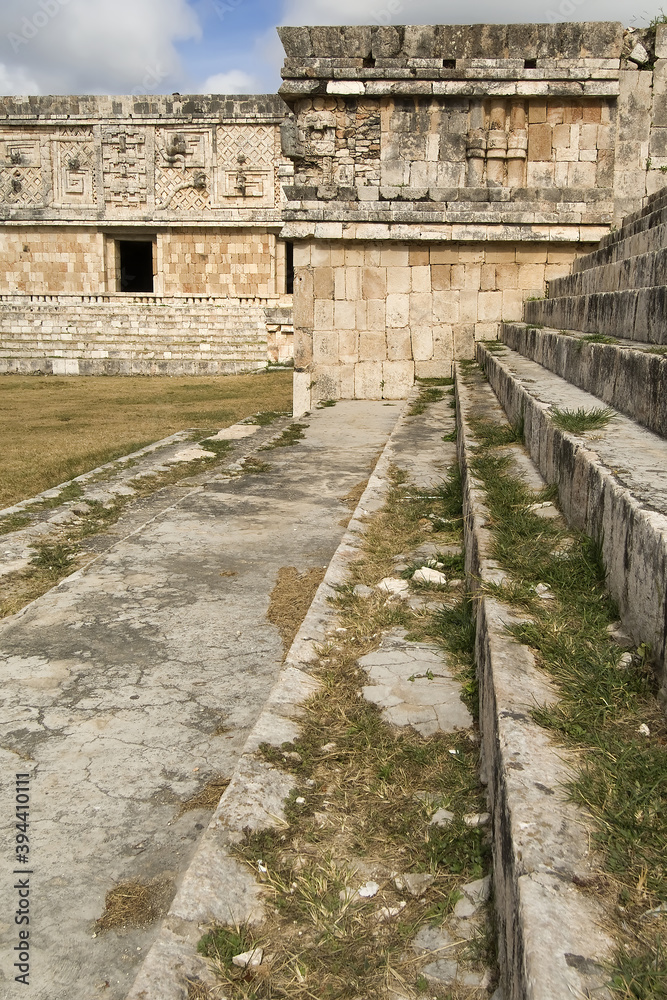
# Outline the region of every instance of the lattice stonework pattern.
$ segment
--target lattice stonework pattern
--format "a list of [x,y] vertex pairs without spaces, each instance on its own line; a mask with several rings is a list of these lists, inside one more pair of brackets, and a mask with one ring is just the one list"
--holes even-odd
[[220,202],[228,207],[258,206],[271,207],[275,204],[275,187],[274,183],[276,148],[276,128],[270,125],[227,126],[220,125],[217,134],[217,148],[221,179],[219,192]]
[[118,128],[111,128],[103,131],[102,140],[105,203],[112,208],[138,207],[147,204],[146,138],[143,132]]
[[96,206],[95,147],[92,133],[86,133],[79,129],[69,132],[63,132],[53,140],[53,178],[54,206],[90,208]]
[[21,208],[26,208],[44,205],[44,189],[40,140],[38,136],[24,136],[7,133],[0,133],[0,202]]
[[179,129],[157,129],[155,134],[156,150],[155,183],[156,211],[174,211],[199,212],[209,210],[216,181],[212,153],[212,130],[183,128]]

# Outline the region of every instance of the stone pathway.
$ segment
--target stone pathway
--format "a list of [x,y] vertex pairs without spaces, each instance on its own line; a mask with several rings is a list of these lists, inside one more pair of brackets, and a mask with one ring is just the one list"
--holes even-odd
[[27,994],[24,986],[13,982],[17,928],[13,921],[14,783],[16,772],[32,775],[30,814],[31,943],[30,995],[36,1000],[121,1000],[127,993],[138,966],[155,937],[157,925],[141,931],[110,931],[95,936],[95,921],[103,912],[106,893],[119,881],[156,879],[174,889],[193,855],[210,813],[202,808],[179,815],[180,804],[217,777],[230,777],[249,733],[278,674],[283,652],[279,635],[266,618],[270,594],[281,566],[326,567],[339,542],[349,510],[340,500],[368,476],[396,421],[401,406],[374,402],[343,402],[308,416],[305,441],[260,455],[271,471],[234,478],[210,472],[193,485],[173,488],[173,502],[165,508],[163,496],[141,506],[141,522],[128,510],[127,533],[93,563],[0,626],[0,763],[3,776],[0,893],[5,905],[0,916],[0,993],[9,999]]

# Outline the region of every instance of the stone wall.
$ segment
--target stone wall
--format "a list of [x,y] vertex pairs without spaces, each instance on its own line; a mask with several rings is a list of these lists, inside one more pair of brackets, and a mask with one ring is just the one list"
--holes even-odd
[[[279,240],[283,202],[282,183],[294,172],[281,150],[280,131],[286,108],[278,96],[230,97],[176,95],[141,99],[126,97],[0,98],[0,349],[5,370],[47,370],[67,358],[68,372],[97,370],[107,372],[233,370],[287,357],[292,341],[284,243]],[[136,241],[150,245],[148,264],[152,269],[152,292],[138,296],[123,289],[122,245]],[[277,324],[266,319],[277,310],[283,312]]]
[[295,249],[295,324],[301,331],[312,330],[312,338],[300,336],[295,355],[295,367],[313,372],[315,398],[404,398],[416,378],[450,375],[454,358],[471,356],[476,340],[496,339],[501,320],[521,319],[524,298],[541,295],[545,281],[569,274],[573,259],[585,250],[582,244],[435,243],[381,243],[315,240],[302,242]]
[[[411,373],[449,374],[453,357],[472,357],[474,340],[496,335],[498,321],[520,315],[522,299],[543,295],[548,279],[567,272],[574,257],[606,234],[614,220],[637,206],[650,187],[667,179],[650,161],[649,144],[661,145],[651,83],[660,79],[665,32],[627,32],[617,23],[544,25],[335,27],[279,29],[286,51],[281,94],[292,111],[283,128],[283,149],[294,162],[294,181],[286,187],[283,235],[296,243],[295,388],[297,409],[307,409],[324,394],[358,395],[403,394]],[[387,280],[387,299],[379,295]]]

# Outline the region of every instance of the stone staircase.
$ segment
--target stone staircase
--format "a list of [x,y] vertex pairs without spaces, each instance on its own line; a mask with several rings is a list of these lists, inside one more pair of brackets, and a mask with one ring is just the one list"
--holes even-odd
[[[493,826],[494,890],[503,1000],[556,1000],[569,995],[611,998],[609,983],[618,943],[614,929],[618,916],[609,896],[579,888],[594,884],[600,867],[591,835],[591,815],[561,793],[579,766],[575,755],[534,720],[535,705],[556,704],[560,696],[528,646],[514,640],[507,631],[526,620],[526,613],[511,601],[508,576],[497,552],[487,490],[480,480],[480,454],[484,455],[483,425],[496,427],[499,455],[536,495],[546,484],[558,486],[559,506],[568,524],[598,541],[609,590],[621,614],[620,647],[643,646],[655,665],[665,706],[667,689],[667,346],[667,301],[667,191],[662,191],[603,240],[599,250],[577,260],[571,275],[549,283],[549,298],[526,302],[523,323],[503,323],[500,341],[477,344],[478,367],[465,362],[457,364],[458,449],[464,489],[466,577],[474,599],[483,765]],[[563,429],[562,412],[606,410],[607,424],[577,433]],[[559,518],[555,505],[537,502],[540,517]]]
[[[624,625],[636,643],[649,645],[665,696],[667,686],[667,414],[667,345],[667,305],[667,189],[650,198],[643,209],[625,219],[621,227],[604,238],[598,250],[576,261],[572,274],[549,283],[549,298],[526,302],[523,323],[507,323],[500,328],[503,346],[478,344],[476,356],[512,424],[523,426],[525,446],[546,482],[558,485],[561,509],[572,525],[600,541],[610,592],[618,605]],[[604,428],[579,435],[562,430],[554,420],[554,408],[588,411],[606,406],[612,409],[612,419]]]
[[162,298],[158,296],[88,295],[33,296],[16,294],[0,296],[0,373],[86,374],[91,375],[169,374],[174,375],[231,373],[264,368],[269,358],[268,337],[278,338],[286,322],[279,300],[192,296]]

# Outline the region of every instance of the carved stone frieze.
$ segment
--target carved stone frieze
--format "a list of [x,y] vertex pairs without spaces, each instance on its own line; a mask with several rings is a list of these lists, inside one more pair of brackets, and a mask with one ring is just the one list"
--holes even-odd
[[6,133],[0,133],[0,202],[19,208],[39,207],[44,204],[44,180],[42,168],[42,154],[39,136]]
[[155,189],[157,210],[178,210],[190,212],[210,210],[215,194],[216,177],[213,156],[213,135],[211,129],[182,128],[178,129],[155,129]]
[[95,144],[92,132],[81,129],[63,130],[52,138],[53,190],[53,207],[84,208],[95,207],[97,197],[95,167]]
[[147,204],[147,195],[146,141],[145,130],[134,130],[122,128],[110,128],[103,131],[102,141],[104,187],[105,204],[113,208],[138,207]]

